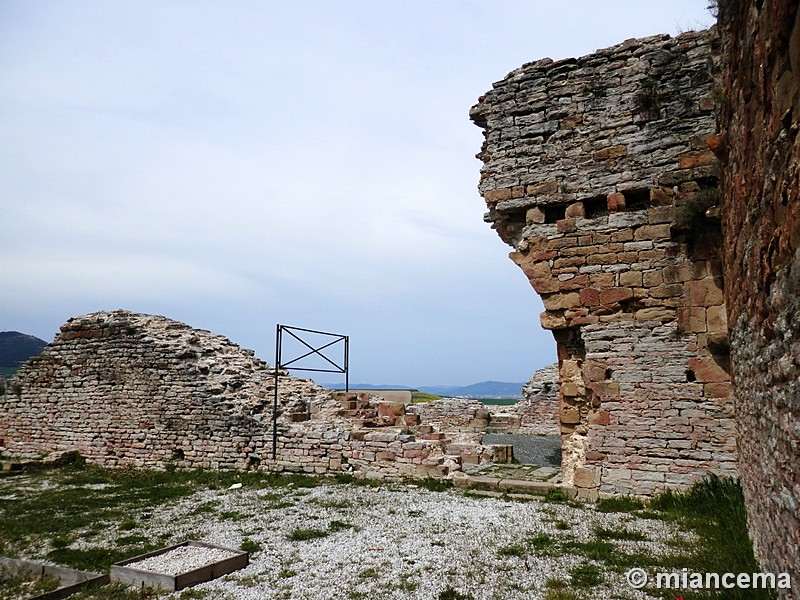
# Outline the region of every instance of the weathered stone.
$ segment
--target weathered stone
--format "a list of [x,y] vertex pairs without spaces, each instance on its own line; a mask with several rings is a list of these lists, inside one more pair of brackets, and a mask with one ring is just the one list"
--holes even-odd
[[[530,258],[517,262],[544,298],[543,326],[554,331],[560,363],[561,394],[568,404],[561,409],[562,479],[568,485],[577,478],[591,488],[575,488],[590,496],[602,491],[651,495],[667,486],[687,487],[702,473],[734,475],[735,442],[727,374],[709,354],[724,366],[724,345],[711,340],[724,337],[721,292],[721,271],[711,265],[721,253],[718,235],[694,235],[675,222],[705,190],[713,190],[719,171],[715,157],[703,144],[717,129],[711,110],[698,110],[714,93],[714,31],[685,34],[673,39],[662,36],[633,41],[559,66],[557,73],[547,64],[527,65],[509,75],[482,98],[471,114],[487,134],[482,154],[485,161],[480,188],[483,193],[515,181],[550,182],[550,187],[524,200],[540,208],[554,223],[535,225],[519,210],[490,213],[489,218],[504,241],[522,250],[526,236],[537,239],[528,254],[546,263],[532,278]],[[659,96],[659,115],[648,114],[632,100],[652,73],[652,65],[659,64],[659,87],[670,91]],[[569,87],[570,115],[581,115],[581,124],[562,136],[559,128],[565,113],[553,109],[554,95],[532,92],[556,85]],[[523,137],[513,128],[515,107],[524,106],[537,124],[538,137]],[[586,91],[606,84],[618,92],[599,97]],[[590,474],[581,471],[590,455],[598,468]],[[630,52],[636,52],[637,62],[629,62]],[[679,414],[684,409],[698,414]]]

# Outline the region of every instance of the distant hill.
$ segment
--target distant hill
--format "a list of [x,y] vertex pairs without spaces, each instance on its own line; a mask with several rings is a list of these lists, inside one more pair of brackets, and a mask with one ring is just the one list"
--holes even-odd
[[[388,389],[398,390],[403,389],[411,389],[446,397],[493,398],[522,398],[521,389],[525,383],[517,383],[490,381],[486,381],[465,386],[428,386],[412,387],[396,385],[350,384],[351,389],[373,390]],[[323,386],[336,389],[345,387],[341,384],[331,384],[319,383]]]
[[441,396],[454,396],[474,398],[492,398],[509,397],[522,398],[521,388],[524,386],[524,382],[519,383],[509,382],[485,381],[465,386],[435,386],[423,387],[417,388],[421,391],[434,394]]
[[17,368],[24,362],[31,357],[39,354],[48,343],[34,336],[12,331],[8,332],[0,332],[0,368]]

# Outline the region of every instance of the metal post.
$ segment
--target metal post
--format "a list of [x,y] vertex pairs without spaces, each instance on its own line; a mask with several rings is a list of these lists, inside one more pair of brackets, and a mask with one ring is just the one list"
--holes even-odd
[[349,392],[349,336],[345,336],[344,340],[345,350],[344,355],[345,353],[344,360],[344,367],[346,382],[346,392]]
[[278,399],[279,371],[281,367],[281,325],[276,325],[276,348],[274,368],[274,390],[273,413],[273,424],[272,455],[273,461],[275,461],[277,456],[277,421]]

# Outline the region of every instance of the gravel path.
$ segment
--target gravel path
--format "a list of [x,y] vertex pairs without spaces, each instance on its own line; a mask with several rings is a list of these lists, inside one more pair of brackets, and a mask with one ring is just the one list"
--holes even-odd
[[559,436],[549,436],[506,434],[486,434],[482,439],[485,444],[511,444],[514,448],[514,458],[524,464],[532,464],[561,468],[561,445]]
[[[527,600],[544,598],[548,579],[570,580],[569,570],[587,561],[568,552],[523,557],[502,551],[542,533],[557,539],[592,540],[594,527],[623,527],[646,534],[647,542],[614,542],[627,549],[657,554],[667,551],[663,541],[674,536],[661,521],[634,519],[628,514],[605,514],[586,508],[536,502],[524,503],[466,496],[457,492],[434,493],[416,487],[400,485],[375,488],[328,484],[308,489],[242,489],[201,492],[168,509],[153,512],[143,533],[152,537],[171,532],[170,544],[190,538],[230,548],[254,544],[262,548],[252,553],[249,567],[198,587],[208,591],[209,600],[262,600],[282,598],[304,600],[370,598],[434,600],[448,587],[477,599]],[[607,572],[604,584],[589,592],[592,597],[648,598],[626,586],[623,574]],[[302,541],[292,541],[289,537],[311,537]],[[111,528],[109,540],[120,535]]]

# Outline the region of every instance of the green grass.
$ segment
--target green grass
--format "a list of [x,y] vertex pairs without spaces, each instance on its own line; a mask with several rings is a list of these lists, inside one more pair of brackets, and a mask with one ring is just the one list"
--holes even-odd
[[481,403],[492,406],[510,406],[515,404],[519,402],[523,398],[477,398]]
[[[675,539],[667,543],[673,550],[665,555],[657,555],[620,545],[647,541],[647,536],[622,526],[612,528],[598,526],[593,529],[594,538],[587,541],[577,541],[567,533],[552,536],[545,534],[519,539],[498,549],[499,556],[525,558],[529,556],[579,556],[587,561],[570,571],[570,588],[592,588],[601,584],[607,571],[622,573],[633,567],[645,568],[651,575],[657,572],[678,572],[685,567],[689,572],[746,573],[760,572],[746,528],[746,517],[741,487],[737,481],[710,476],[684,493],[668,491],[656,496],[648,502],[629,497],[602,499],[595,507],[599,513],[622,512],[640,518],[658,519],[667,523],[676,533]],[[771,590],[756,589],[738,590],[726,590],[726,597],[735,600],[767,600],[775,597]],[[715,592],[690,590],[670,590],[669,599],[679,595],[688,600],[709,600],[720,597]],[[574,598],[575,590],[558,587],[560,580],[555,580],[545,596],[549,599]],[[559,489],[545,498],[552,502],[566,502]],[[570,528],[564,521],[558,521],[553,527],[563,531]],[[648,589],[654,595],[663,596],[664,590]],[[694,534],[694,540],[687,542],[683,532]]]
[[443,398],[437,395],[413,390],[411,394],[412,398],[412,403],[416,404],[419,403],[424,403],[436,400],[439,400]]
[[331,531],[315,528],[295,528],[287,535],[287,539],[291,541],[308,541],[325,537],[329,535]]
[[[39,481],[49,481],[55,484],[37,492],[4,499],[0,506],[0,555],[17,556],[24,554],[36,555],[70,567],[88,570],[106,570],[114,562],[134,555],[151,551],[163,546],[164,539],[149,540],[144,534],[151,510],[187,497],[203,489],[227,489],[232,483],[241,483],[248,489],[277,488],[308,488],[318,486],[321,480],[305,475],[281,475],[249,472],[183,471],[172,472],[130,469],[104,469],[85,465],[82,461],[57,470],[26,475],[34,486]],[[97,546],[79,549],[70,547],[76,539],[92,540],[101,530],[114,526],[123,534],[118,537],[116,547]],[[213,514],[215,510],[213,503],[200,503],[194,510],[194,514]],[[240,512],[222,512],[219,518],[235,522],[244,517]]]

